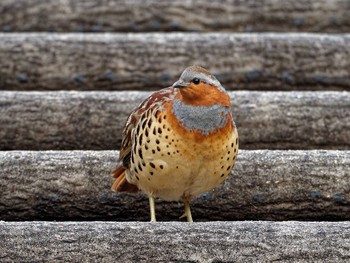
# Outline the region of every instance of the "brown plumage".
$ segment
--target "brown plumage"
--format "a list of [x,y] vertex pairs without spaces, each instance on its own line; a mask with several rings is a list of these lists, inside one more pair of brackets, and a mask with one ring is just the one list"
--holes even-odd
[[152,94],[131,113],[124,128],[120,157],[121,165],[113,172],[113,176],[116,180],[112,187],[115,191],[135,192],[139,189],[149,195],[151,210],[151,221],[155,221],[154,197],[159,197],[166,200],[183,200],[185,204],[185,215],[188,221],[192,221],[189,203],[191,199],[216,187],[227,177],[234,165],[238,150],[238,133],[232,118],[230,98],[217,79],[205,69],[193,65],[185,70],[178,81],[171,88],[166,88]]

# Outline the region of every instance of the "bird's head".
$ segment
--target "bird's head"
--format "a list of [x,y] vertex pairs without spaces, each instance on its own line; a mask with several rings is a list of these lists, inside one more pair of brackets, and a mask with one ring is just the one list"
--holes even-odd
[[199,106],[209,106],[217,104],[230,107],[231,105],[230,99],[226,91],[221,84],[216,78],[215,76],[205,69],[199,66],[194,66],[189,67],[184,70],[180,77],[178,81],[175,82],[172,87],[180,89],[181,98],[180,98],[182,102],[188,105]]

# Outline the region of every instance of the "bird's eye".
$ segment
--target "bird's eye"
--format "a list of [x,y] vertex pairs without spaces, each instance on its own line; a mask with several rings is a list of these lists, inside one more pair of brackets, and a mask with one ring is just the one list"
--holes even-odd
[[199,78],[195,78],[191,80],[193,81],[192,82],[197,85],[200,83],[200,79]]

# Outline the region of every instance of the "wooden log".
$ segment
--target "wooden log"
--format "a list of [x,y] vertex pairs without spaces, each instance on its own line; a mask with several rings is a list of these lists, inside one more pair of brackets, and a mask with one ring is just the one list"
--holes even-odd
[[62,262],[117,262],[218,262],[271,262],[275,261],[286,262],[347,262],[350,257],[350,222],[217,222],[188,224],[180,223],[152,223],[131,222],[127,223],[115,222],[0,222],[0,237],[2,241],[0,248],[2,262],[24,261],[28,262],[39,261]]
[[203,32],[220,31],[234,31],[247,32],[258,31],[263,32],[268,31],[279,32],[294,31],[298,32],[307,31],[317,32],[348,33],[350,28],[350,19],[348,15],[350,11],[350,5],[348,0],[290,0],[281,1],[265,0],[234,1],[230,0],[216,1],[199,0],[195,1],[167,0],[168,1],[142,0],[131,1],[125,0],[114,1],[108,0],[7,0],[0,3],[0,29],[5,32],[18,31],[27,31],[92,32],[106,32],[110,31],[119,32],[172,31],[199,31]]
[[[150,94],[149,92],[12,92],[0,91],[0,150],[45,150],[62,149],[66,150],[77,149],[114,150],[120,147],[122,130],[127,117],[138,104]],[[234,105],[233,115],[237,125],[240,137],[240,148],[247,149],[322,149],[350,149],[350,96],[348,92],[259,92],[239,91],[230,93]]]
[[350,35],[281,34],[239,34],[217,33],[200,34],[196,33],[156,34],[33,34],[0,34],[0,88],[4,90],[98,90],[153,90],[166,87],[176,81],[184,69],[193,64],[199,64],[213,72],[227,89],[270,90],[350,90]]
[[[350,151],[271,151],[267,150],[251,151],[241,150],[234,169],[226,181],[216,189],[200,196],[192,202],[192,213],[195,221],[228,220],[350,220]],[[143,194],[114,193],[111,189],[113,179],[109,176],[117,164],[118,152],[114,151],[52,151],[44,152],[10,151],[0,153],[0,220],[90,220],[149,221],[148,197]],[[157,199],[156,204],[157,217],[158,221],[179,221],[179,217],[183,212],[183,202],[168,202]]]

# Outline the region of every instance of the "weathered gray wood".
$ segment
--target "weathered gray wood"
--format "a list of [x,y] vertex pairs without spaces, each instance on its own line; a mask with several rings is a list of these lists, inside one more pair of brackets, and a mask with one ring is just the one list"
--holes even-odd
[[349,262],[350,256],[350,222],[235,222],[185,223],[150,223],[132,222],[128,223],[110,222],[0,222],[0,237],[2,241],[0,252],[2,262],[40,262],[44,261],[55,262],[193,262],[336,262]]
[[[247,151],[241,150],[231,176],[217,189],[201,196],[192,202],[192,211],[195,221],[228,220],[350,220],[350,151]],[[112,193],[111,186],[114,180],[109,176],[117,163],[118,151],[54,151],[42,152],[10,151],[0,153],[0,220],[88,220],[149,221],[148,198],[143,194]],[[156,200],[157,220],[178,220],[183,211],[183,204],[179,202],[169,202]]]
[[266,0],[233,1],[231,0],[215,1],[199,0],[195,1],[169,0],[165,1],[149,0],[138,0],[134,1],[122,0],[117,1],[105,0],[1,0],[0,5],[0,29],[7,32],[14,31],[86,31],[90,32],[113,31],[129,31],[133,32],[148,31],[238,31],[244,32],[257,31],[302,31],[325,32],[349,32],[350,28],[350,4],[348,0],[286,0],[282,1]]
[[0,88],[8,90],[60,90],[64,89],[93,90],[99,89],[107,90],[158,89],[171,85],[188,65],[198,64],[207,68],[215,74],[227,89],[272,90],[305,90],[309,89],[320,90],[350,90],[350,35],[284,34],[236,34],[216,33],[200,34],[196,33],[156,34],[34,34],[0,34]]
[[[0,150],[34,150],[67,149],[88,150],[93,149],[112,150],[120,148],[121,135],[124,124],[129,113],[144,99],[151,93],[148,92],[14,92],[0,91]],[[261,92],[239,91],[230,93],[234,105],[233,114],[240,136],[240,147],[246,149],[260,149],[264,148],[275,149],[350,149],[350,92]]]

